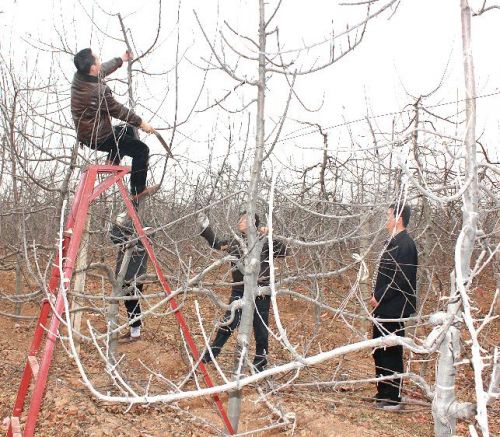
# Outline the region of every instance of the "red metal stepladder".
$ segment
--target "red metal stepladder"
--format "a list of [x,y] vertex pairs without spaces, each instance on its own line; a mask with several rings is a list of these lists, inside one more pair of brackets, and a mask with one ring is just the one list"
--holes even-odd
[[[141,224],[123,181],[124,176],[131,172],[129,167],[110,165],[90,165],[83,172],[65,225],[62,244],[62,260],[58,256],[53,267],[48,289],[56,301],[53,305],[46,299],[42,300],[41,308],[23,372],[12,414],[8,422],[7,437],[28,437],[33,436],[42,402],[49,371],[57,338],[61,315],[64,311],[64,294],[68,289],[73,273],[89,209],[92,202],[113,185],[117,184],[135,229],[149,257],[164,291],[167,296],[171,294],[171,289],[163,273],[150,243]],[[178,322],[195,361],[199,361],[200,355],[184,318],[178,307],[176,300],[172,298],[168,302]],[[214,393],[212,397],[229,434],[235,434],[223,405],[218,395]],[[21,428],[20,419],[32,380],[34,382],[23,432]],[[208,387],[213,387],[213,382],[203,362],[200,362],[198,366]],[[41,361],[37,356],[43,341],[44,334],[47,334]],[[99,174],[109,175],[95,187]],[[52,309],[53,309],[49,329],[45,327]]]

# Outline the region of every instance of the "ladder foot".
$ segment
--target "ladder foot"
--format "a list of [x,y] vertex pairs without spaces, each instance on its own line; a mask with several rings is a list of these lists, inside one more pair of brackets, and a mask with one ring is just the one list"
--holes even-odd
[[10,435],[13,437],[22,437],[21,427],[20,424],[19,417],[15,416],[12,416],[12,417],[4,419],[4,423],[8,422],[8,428],[7,433],[8,437]]

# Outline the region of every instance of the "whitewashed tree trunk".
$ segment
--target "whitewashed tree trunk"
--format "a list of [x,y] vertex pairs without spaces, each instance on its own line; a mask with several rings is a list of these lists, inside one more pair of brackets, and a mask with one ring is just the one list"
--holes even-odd
[[[244,363],[247,355],[253,328],[254,301],[257,290],[257,282],[260,269],[260,257],[262,245],[258,240],[254,219],[255,214],[264,153],[265,131],[264,109],[266,78],[266,61],[265,56],[266,44],[264,0],[259,0],[259,71],[256,126],[256,146],[247,201],[247,214],[248,232],[247,237],[248,253],[245,259],[244,289],[242,315],[237,340],[237,366],[234,378],[240,379],[241,363]],[[241,390],[237,389],[229,393],[228,415],[235,432],[237,432],[241,405]]]
[[[440,345],[436,376],[436,381],[435,394],[432,405],[432,412],[434,419],[434,427],[435,435],[439,437],[450,436],[455,434],[456,422],[456,415],[450,414],[456,401],[455,394],[455,388],[456,370],[455,365],[458,360],[460,350],[459,337],[460,337],[458,329],[450,325]],[[450,312],[452,306],[455,308],[457,304],[453,305],[449,305],[448,314],[440,320],[436,320],[435,323],[440,323],[444,325],[449,317],[454,317]]]
[[471,273],[470,264],[477,232],[479,191],[478,178],[478,170],[476,156],[476,139],[475,135],[476,115],[476,94],[474,68],[471,43],[471,11],[467,0],[461,0],[462,33],[464,62],[464,70],[466,90],[466,119],[467,127],[464,144],[465,151],[466,177],[472,177],[471,184],[465,192],[463,206],[463,223],[462,227],[463,241],[461,247],[457,247],[456,256],[460,249],[461,260],[456,258],[457,285],[459,288],[462,300],[464,320],[471,337],[471,350],[474,375],[477,411],[475,416],[483,436],[489,436],[489,431],[487,409],[487,398],[483,385],[482,372],[485,367],[472,316],[467,291]]
[[449,437],[455,435],[456,422],[459,417],[469,417],[473,414],[471,404],[457,402],[455,392],[456,370],[456,364],[459,360],[460,354],[460,333],[458,328],[453,324],[450,325],[449,321],[455,321],[457,313],[460,307],[460,302],[455,291],[456,287],[452,277],[452,294],[456,295],[452,302],[448,306],[447,313],[438,313],[433,315],[430,321],[435,325],[441,325],[446,331],[438,350],[439,355],[437,364],[435,390],[432,405],[432,412],[434,420],[434,430],[436,437]]
[[[477,172],[475,126],[476,121],[475,84],[474,69],[471,44],[471,11],[467,0],[460,0],[461,12],[464,68],[466,99],[466,128],[464,142],[465,180],[473,178],[463,195],[463,221],[461,231],[456,243],[454,281],[452,281],[452,294],[448,308],[448,314],[451,318],[458,312],[461,304],[463,318],[471,337],[472,364],[474,369],[474,376],[476,399],[476,418],[483,436],[489,436],[488,423],[486,404],[487,399],[483,388],[482,373],[484,365],[471,312],[467,293],[471,270],[470,263],[477,231],[478,202],[479,194]],[[456,407],[455,396],[455,370],[454,366],[458,352],[459,331],[451,325],[441,345],[436,380],[435,398],[433,402],[433,413],[435,420],[435,434],[439,437],[450,436],[455,434],[456,419],[460,417],[460,409]]]

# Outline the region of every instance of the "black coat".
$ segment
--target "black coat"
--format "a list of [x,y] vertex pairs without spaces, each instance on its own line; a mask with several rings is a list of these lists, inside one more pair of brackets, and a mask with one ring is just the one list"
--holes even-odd
[[[147,253],[141,241],[139,239],[134,246],[132,254],[125,276],[125,281],[130,282],[136,278],[146,273],[148,257]],[[126,251],[126,244],[133,235],[134,237],[134,232],[132,227],[120,226],[116,224],[112,228],[110,237],[113,243],[119,246],[119,250],[117,258],[117,262],[115,272],[116,276],[119,273],[124,255]]]
[[418,253],[414,242],[405,229],[390,240],[381,258],[374,292],[374,296],[378,303],[374,313],[375,317],[390,318],[408,317],[416,311],[416,287],[418,260]]
[[[207,227],[201,234],[207,241],[212,248],[219,250],[225,250],[231,255],[239,259],[243,256],[243,251],[238,240],[233,238],[218,239],[211,227]],[[264,286],[269,286],[269,274],[270,270],[269,263],[269,245],[267,239],[263,245],[260,262],[260,271],[257,285]],[[238,267],[236,262],[231,262],[232,270],[231,270],[233,284],[232,289],[237,292],[242,293],[244,289],[243,281],[244,275]],[[278,240],[273,240],[273,257],[285,257],[287,254],[287,248],[285,244]]]

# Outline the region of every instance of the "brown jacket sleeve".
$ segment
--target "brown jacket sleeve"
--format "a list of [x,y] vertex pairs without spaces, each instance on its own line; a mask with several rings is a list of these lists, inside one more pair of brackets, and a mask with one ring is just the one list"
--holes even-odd
[[123,61],[120,57],[116,57],[106,62],[102,63],[101,68],[101,73],[102,77],[105,77],[109,75],[115,71],[123,65]]
[[132,125],[138,127],[142,124],[142,119],[138,116],[131,110],[115,100],[110,89],[107,85],[104,92],[104,110],[108,113],[113,117],[119,119]]

